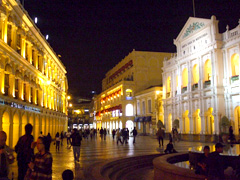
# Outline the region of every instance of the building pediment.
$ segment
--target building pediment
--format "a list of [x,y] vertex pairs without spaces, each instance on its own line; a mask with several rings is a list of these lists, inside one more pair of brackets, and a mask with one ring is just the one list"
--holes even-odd
[[175,41],[176,42],[178,42],[184,40],[193,35],[197,33],[203,29],[210,23],[211,23],[211,19],[205,19],[201,18],[189,17],[189,18],[185,24],[183,28],[177,37]]

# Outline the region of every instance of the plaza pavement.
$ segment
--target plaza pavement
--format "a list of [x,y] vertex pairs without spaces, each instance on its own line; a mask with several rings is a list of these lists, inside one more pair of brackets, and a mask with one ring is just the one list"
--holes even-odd
[[[105,141],[100,139],[100,136],[95,139],[83,139],[81,147],[80,158],[80,163],[74,163],[73,153],[72,148],[67,150],[66,145],[66,139],[64,139],[64,145],[60,147],[60,152],[56,152],[55,146],[52,142],[50,150],[53,156],[53,180],[62,180],[61,176],[62,172],[66,169],[71,169],[75,173],[75,180],[84,179],[83,174],[84,169],[88,167],[91,164],[96,162],[108,160],[112,158],[116,158],[134,156],[150,154],[157,153],[163,153],[163,148],[159,148],[159,147],[156,137],[150,136],[139,136],[136,138],[136,142],[133,146],[133,139],[131,136],[128,144],[120,145],[122,144],[117,145],[116,140],[112,140],[112,136],[108,135]],[[175,149],[180,152],[186,151],[193,146],[194,148],[206,145],[213,145],[212,143],[192,142],[181,141],[174,144]],[[13,165],[11,165],[10,169],[14,174],[14,179],[17,179],[17,162],[15,161]],[[164,149],[166,146],[169,140],[164,140]],[[10,173],[10,178],[11,176],[12,173]]]

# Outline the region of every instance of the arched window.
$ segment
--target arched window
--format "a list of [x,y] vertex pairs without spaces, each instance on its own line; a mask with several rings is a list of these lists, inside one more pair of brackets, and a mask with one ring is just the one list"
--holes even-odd
[[192,73],[193,75],[193,84],[197,84],[199,80],[199,68],[198,64],[195,64],[193,67]]
[[231,65],[232,73],[232,77],[235,76],[239,76],[239,55],[235,53],[235,54],[232,55],[231,60]]
[[204,65],[204,81],[211,81],[212,73],[212,69],[211,60],[210,59],[206,60],[206,61]]
[[188,70],[189,69],[185,68],[184,69],[182,72],[182,87],[187,87],[188,83]]
[[187,91],[188,79],[188,69],[186,68],[184,68],[182,72],[182,93],[186,92]]
[[126,107],[126,116],[133,116],[133,105],[131,104],[127,104]]
[[171,79],[170,75],[167,79],[167,92],[170,92],[171,90]]
[[167,95],[166,93],[167,98],[170,97],[171,87],[171,79],[170,75],[167,79]]

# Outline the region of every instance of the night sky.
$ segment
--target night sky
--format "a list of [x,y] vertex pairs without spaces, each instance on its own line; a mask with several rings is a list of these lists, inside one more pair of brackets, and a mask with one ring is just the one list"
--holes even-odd
[[[177,37],[189,17],[193,15],[193,11],[192,0],[164,0],[152,1],[143,0],[138,2],[129,0],[128,1],[116,0],[110,1],[106,0],[102,1],[80,0],[24,0],[24,7],[32,18],[38,17],[38,26],[43,35],[49,34],[49,42],[57,54],[61,55],[61,60],[66,67],[69,86],[69,92],[76,96],[88,97],[91,91],[96,90],[99,94],[101,91],[101,80],[105,77],[105,73],[113,67],[133,50],[146,51],[171,52],[176,52],[176,48],[173,44],[173,40]],[[196,17],[211,19],[211,15],[215,15],[219,21],[220,33],[225,32],[227,23],[231,28],[237,27],[240,16],[240,0],[195,0]]]

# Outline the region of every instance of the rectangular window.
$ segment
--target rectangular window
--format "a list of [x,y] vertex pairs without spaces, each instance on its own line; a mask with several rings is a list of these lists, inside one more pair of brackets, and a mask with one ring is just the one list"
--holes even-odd
[[5,90],[4,88],[5,94],[6,95],[10,94],[9,93],[9,87],[10,89],[9,82],[9,74],[5,74],[5,85],[4,86]]
[[137,115],[140,115],[140,102],[138,100],[137,105]]
[[19,34],[17,34],[16,43],[17,49],[16,49],[19,54],[21,54],[21,35]]
[[24,84],[24,91],[23,89],[24,101],[28,100],[27,99],[27,87],[25,82]]
[[141,122],[138,122],[138,128],[140,131],[141,127]]
[[142,114],[145,115],[146,113],[145,101],[143,101],[142,104]]
[[33,88],[31,86],[31,94],[30,95],[31,103],[33,103]]
[[19,87],[18,89],[19,83],[19,79],[15,79],[15,98],[18,99],[19,93]]
[[25,59],[28,60],[28,44],[26,42],[25,51]]
[[151,99],[149,99],[148,102],[148,113],[151,113],[152,111],[151,103]]

